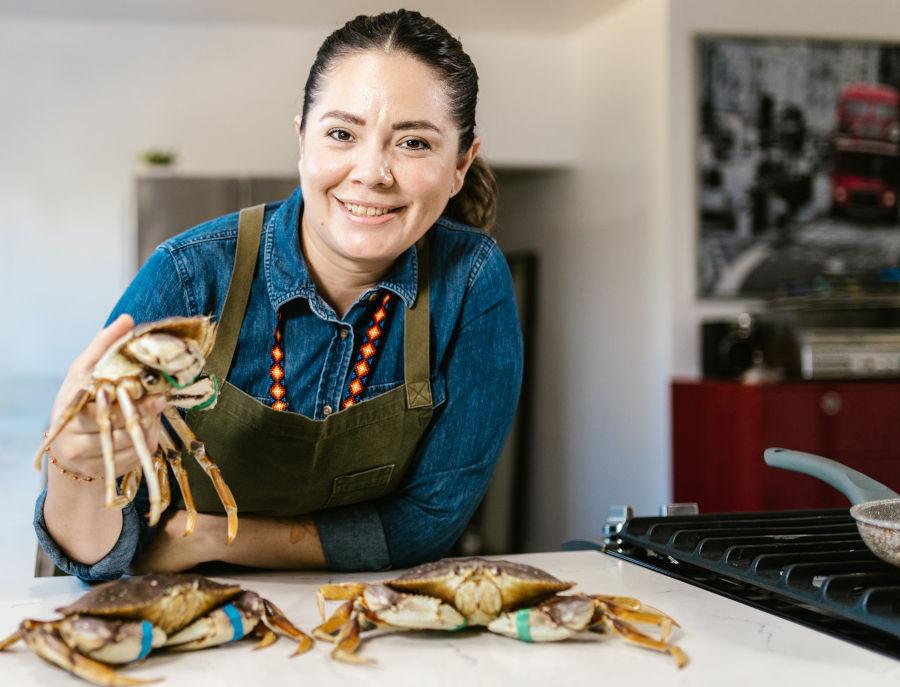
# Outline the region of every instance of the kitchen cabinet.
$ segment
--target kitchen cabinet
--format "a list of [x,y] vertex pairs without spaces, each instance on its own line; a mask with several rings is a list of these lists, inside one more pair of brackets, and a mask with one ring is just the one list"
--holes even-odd
[[828,485],[811,477],[769,467],[763,462],[763,450],[775,446],[811,452],[839,460],[900,492],[900,382],[789,382],[766,385],[747,385],[732,381],[704,380],[700,381],[675,381],[672,385],[672,430],[673,492],[675,501],[696,501],[703,512],[839,507],[847,506],[847,499]]

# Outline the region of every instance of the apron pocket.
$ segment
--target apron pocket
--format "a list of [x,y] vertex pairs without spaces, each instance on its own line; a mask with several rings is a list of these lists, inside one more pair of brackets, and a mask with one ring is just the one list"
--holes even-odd
[[333,481],[331,493],[325,507],[329,507],[354,503],[375,498],[383,494],[389,484],[395,468],[395,463],[335,477]]

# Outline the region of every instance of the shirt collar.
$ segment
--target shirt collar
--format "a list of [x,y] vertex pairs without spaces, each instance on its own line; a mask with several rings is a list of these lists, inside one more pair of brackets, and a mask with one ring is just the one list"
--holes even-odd
[[[311,277],[300,246],[300,220],[303,204],[299,186],[269,217],[264,226],[265,240],[265,272],[268,295],[275,312],[287,301],[300,297],[308,299],[312,305],[321,300]],[[409,309],[413,306],[417,297],[418,266],[416,246],[412,246],[397,258],[377,285],[375,289],[387,289],[401,298]],[[371,294],[371,290],[360,295],[359,299],[364,300]]]

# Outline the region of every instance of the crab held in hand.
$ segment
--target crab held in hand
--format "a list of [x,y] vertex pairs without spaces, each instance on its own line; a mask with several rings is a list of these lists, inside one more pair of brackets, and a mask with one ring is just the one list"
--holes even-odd
[[236,585],[221,584],[197,575],[177,574],[161,574],[121,579],[98,586],[70,605],[56,610],[64,617],[50,621],[24,620],[14,634],[0,642],[0,651],[23,639],[30,649],[46,660],[96,685],[137,685],[157,681],[133,679],[120,674],[111,666],[140,661],[156,648],[184,651],[215,646],[238,640],[252,633],[261,638],[256,648],[270,646],[280,634],[299,642],[294,656],[312,648],[313,640],[293,625],[273,603]]
[[[688,662],[685,653],[668,641],[672,628],[679,626],[673,619],[631,597],[558,593],[572,588],[574,583],[564,582],[537,568],[507,561],[470,558],[466,559],[446,559],[414,568],[400,577],[381,584],[348,583],[323,585],[318,592],[319,608],[323,621],[313,632],[316,638],[336,644],[331,657],[347,662],[366,663],[355,654],[361,640],[361,632],[371,628],[394,630],[459,630],[469,626],[486,626],[489,631],[528,642],[559,641],[587,632],[612,633],[631,644],[670,654],[681,668]],[[325,621],[324,609],[325,600],[344,600],[343,604]],[[635,625],[651,625],[658,629],[658,637],[646,634]]]
[[[188,515],[185,535],[193,531],[196,513],[188,481],[176,443],[164,426],[161,436],[161,446],[152,454],[145,441],[135,401],[146,395],[163,394],[169,403],[163,413],[173,431],[210,478],[226,510],[228,525],[227,542],[233,541],[237,532],[237,508],[233,497],[218,468],[207,455],[204,447],[181,417],[177,408],[201,410],[214,407],[218,396],[218,379],[201,374],[214,342],[216,329],[210,317],[173,317],[137,326],[112,344],[93,368],[90,383],[78,392],[49,431],[35,458],[35,467],[40,469],[43,455],[66,425],[91,401],[95,401],[104,468],[106,507],[121,508],[134,498],[142,476],[147,482],[150,508],[148,517],[150,525],[156,525],[170,498],[167,464],[171,466],[182,493]],[[121,481],[121,493],[117,493],[111,419],[112,408],[117,405],[124,418],[127,430],[142,466],[126,474]]]

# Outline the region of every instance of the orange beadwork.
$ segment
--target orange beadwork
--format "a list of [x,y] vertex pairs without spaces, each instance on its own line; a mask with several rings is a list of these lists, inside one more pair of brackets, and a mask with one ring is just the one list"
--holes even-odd
[[282,382],[285,376],[284,369],[284,352],[282,346],[283,332],[283,324],[280,310],[278,313],[273,346],[271,350],[272,364],[269,370],[270,376],[273,382],[269,389],[269,394],[273,401],[271,407],[276,410],[281,411],[287,410],[288,405],[284,398],[286,395],[286,390]]
[[364,391],[366,380],[371,371],[374,357],[377,351],[380,338],[382,334],[386,319],[388,307],[391,301],[391,293],[385,293],[379,306],[376,310],[369,325],[366,338],[360,347],[349,386],[340,409],[345,409],[359,402],[360,397]]

